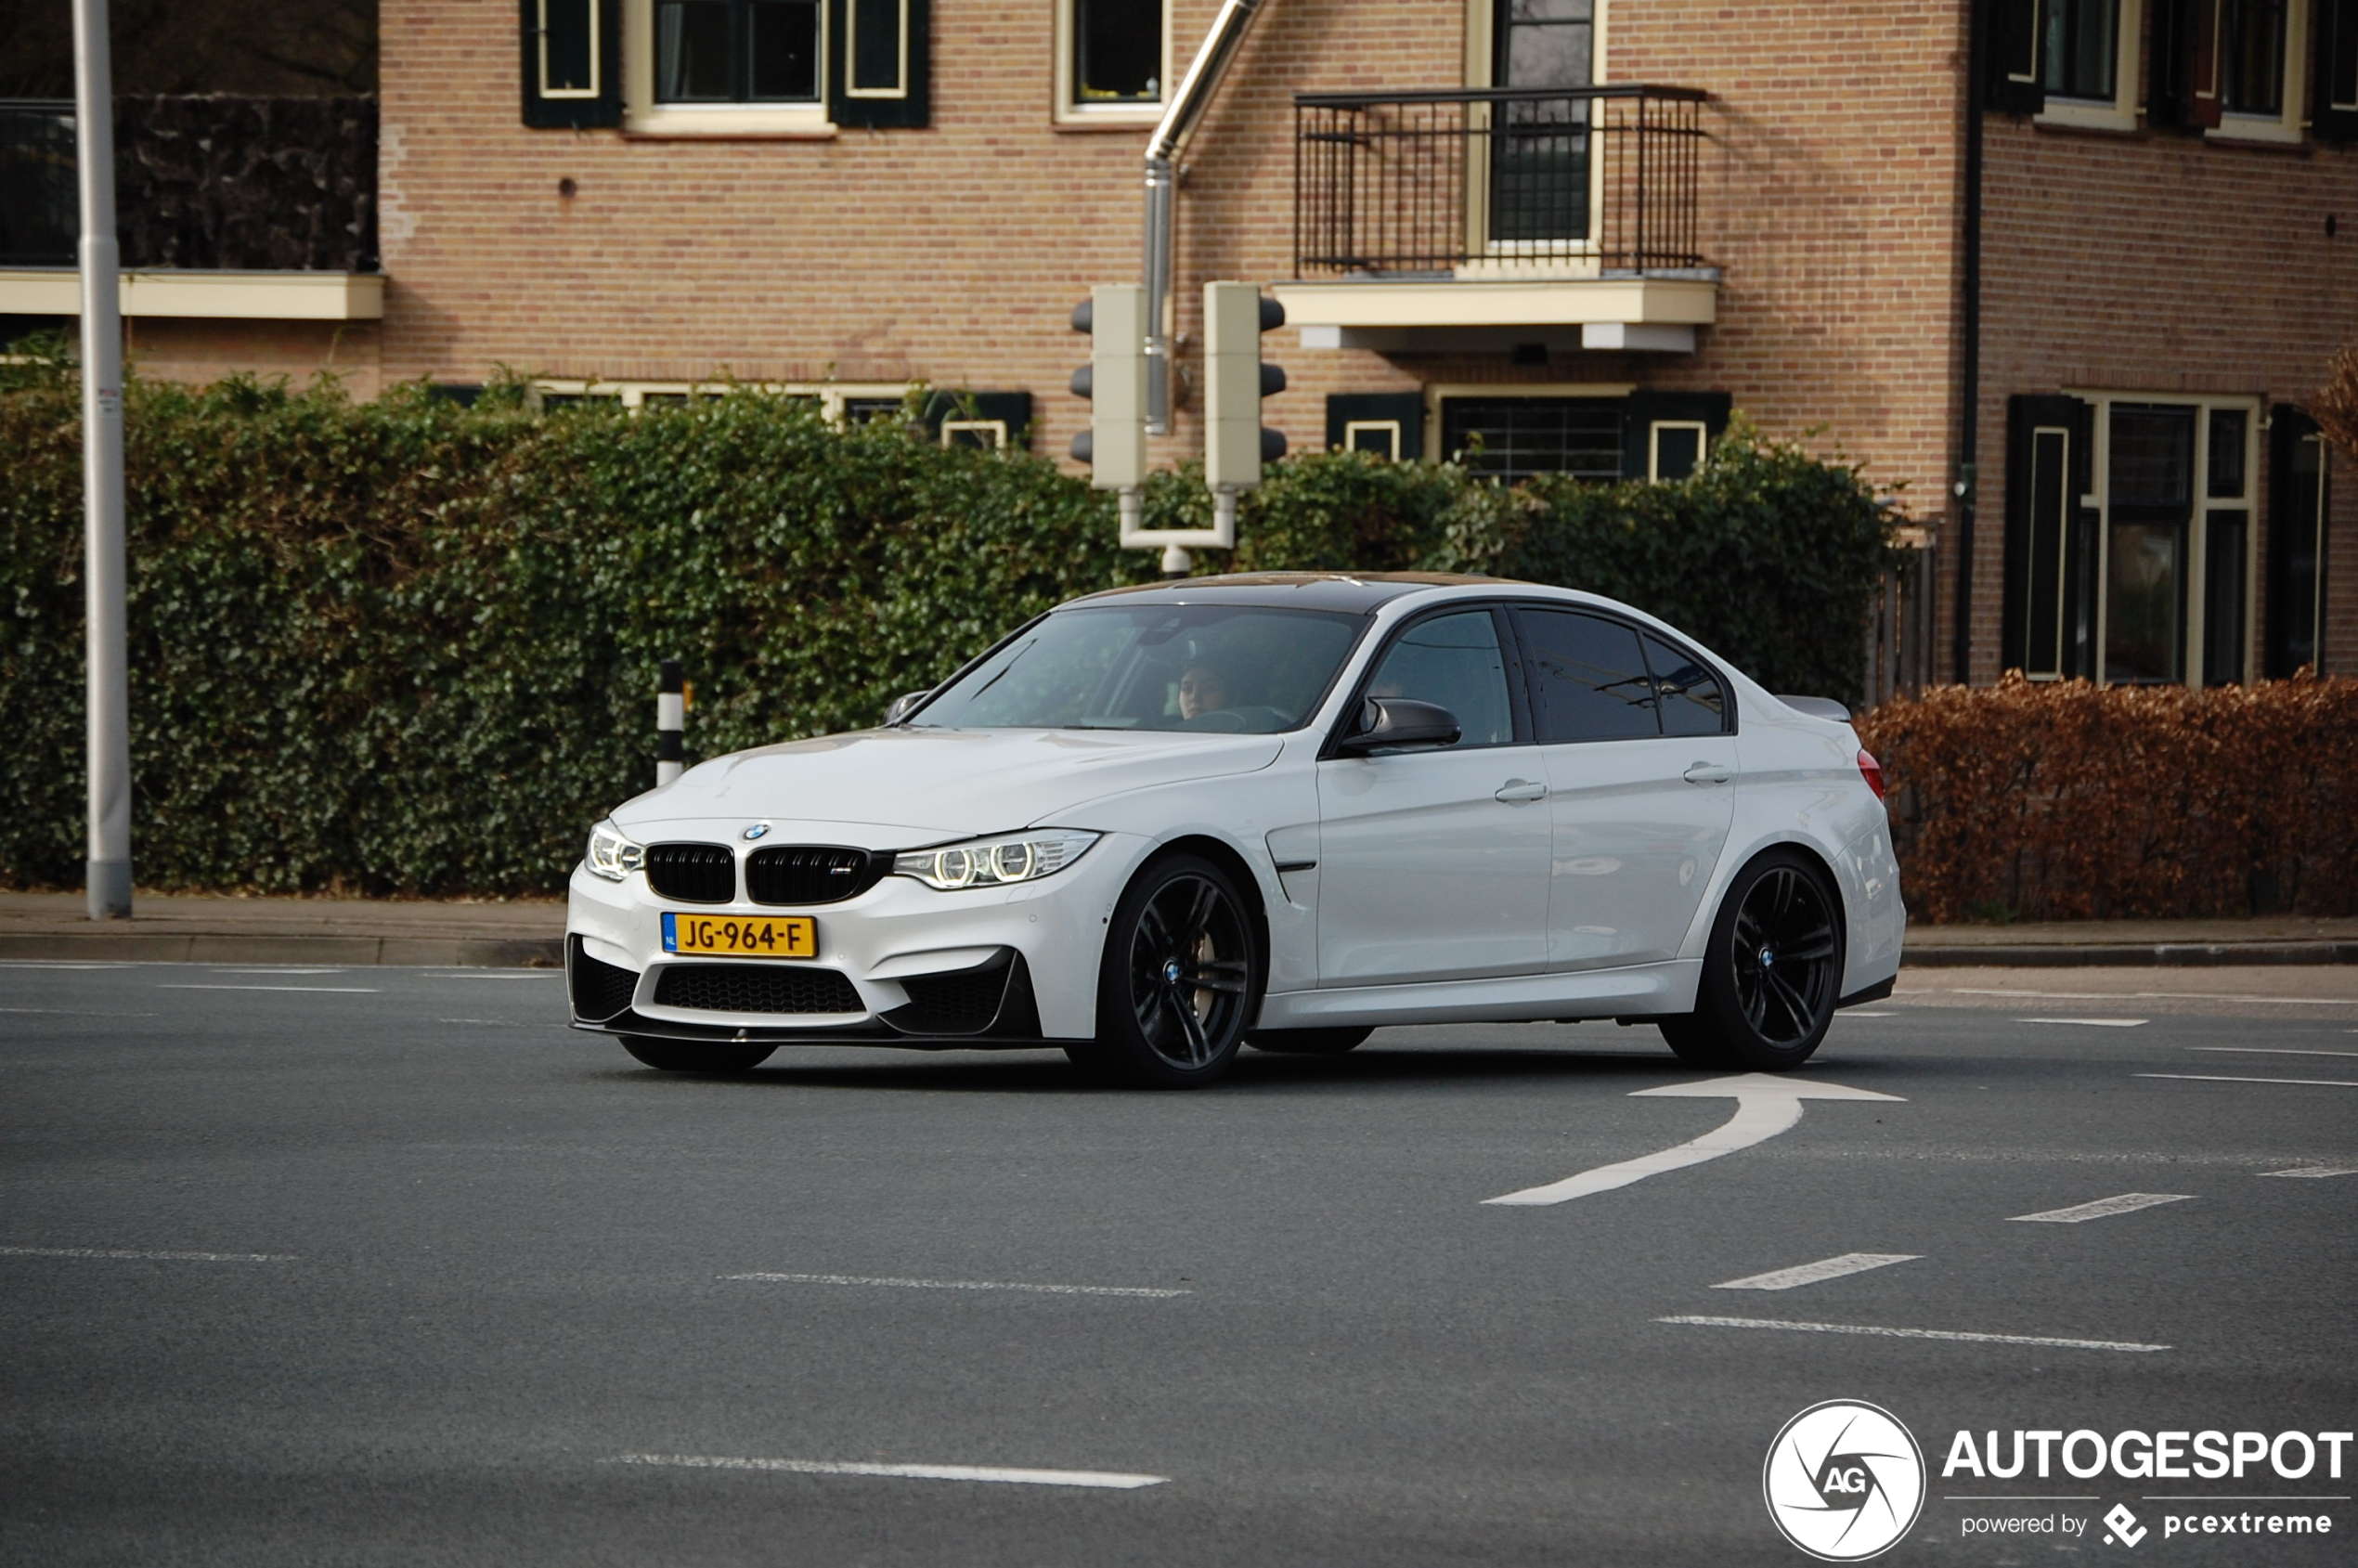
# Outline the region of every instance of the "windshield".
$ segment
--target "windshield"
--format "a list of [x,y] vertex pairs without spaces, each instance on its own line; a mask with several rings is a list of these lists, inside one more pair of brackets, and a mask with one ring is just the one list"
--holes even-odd
[[1288,609],[1159,604],[1074,608],[1051,614],[967,672],[909,720],[913,727],[1108,729],[1266,733],[1299,728],[1331,683],[1367,622],[1361,616]]

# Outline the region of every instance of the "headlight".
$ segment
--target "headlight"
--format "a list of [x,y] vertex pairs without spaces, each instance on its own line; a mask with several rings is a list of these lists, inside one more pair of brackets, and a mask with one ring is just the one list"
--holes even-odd
[[1100,836],[1095,833],[1066,830],[1044,830],[898,854],[893,862],[893,874],[914,877],[938,889],[948,890],[1003,886],[1045,877],[1074,862]]
[[613,881],[621,881],[630,873],[640,869],[643,862],[643,847],[628,840],[610,821],[596,824],[590,831],[586,859],[586,867],[595,875]]

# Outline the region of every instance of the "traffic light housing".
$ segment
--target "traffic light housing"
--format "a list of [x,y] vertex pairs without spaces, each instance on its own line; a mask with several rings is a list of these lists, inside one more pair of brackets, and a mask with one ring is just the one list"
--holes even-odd
[[1100,284],[1072,313],[1071,325],[1091,338],[1091,360],[1071,377],[1070,391],[1091,403],[1091,425],[1073,439],[1071,456],[1091,465],[1093,487],[1128,492],[1144,484],[1147,462],[1146,408],[1147,383],[1147,307],[1146,288],[1136,284]]
[[1259,486],[1263,464],[1285,455],[1284,434],[1261,425],[1261,399],[1285,390],[1284,369],[1261,360],[1261,335],[1285,323],[1284,307],[1250,283],[1214,281],[1204,285],[1206,483],[1217,495]]

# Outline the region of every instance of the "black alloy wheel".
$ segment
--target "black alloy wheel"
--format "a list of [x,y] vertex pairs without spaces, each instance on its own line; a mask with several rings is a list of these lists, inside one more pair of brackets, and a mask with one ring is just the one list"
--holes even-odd
[[1776,1072],[1800,1066],[1822,1042],[1838,999],[1844,958],[1843,928],[1835,897],[1822,870],[1800,852],[1778,849],[1761,856],[1736,876],[1714,926],[1692,1015],[1661,1020],[1662,1032],[1678,1056],[1696,1066]]
[[1199,1087],[1217,1080],[1232,1062],[1261,998],[1261,975],[1256,927],[1230,875],[1207,859],[1181,853],[1149,865],[1128,888],[1113,913],[1100,973],[1097,1036],[1091,1043],[1068,1049],[1077,1063],[1112,1080],[1139,1086],[1172,1088]]
[[688,1042],[625,1035],[620,1041],[629,1055],[646,1066],[669,1072],[712,1075],[731,1075],[752,1070],[774,1053],[775,1045],[748,1043]]
[[1371,1025],[1280,1030],[1257,1030],[1246,1033],[1245,1043],[1259,1051],[1283,1054],[1333,1056],[1347,1053],[1365,1042],[1374,1032]]

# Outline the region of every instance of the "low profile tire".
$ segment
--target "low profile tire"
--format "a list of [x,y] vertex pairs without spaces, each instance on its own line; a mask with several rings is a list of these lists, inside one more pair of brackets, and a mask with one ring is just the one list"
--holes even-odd
[[1736,876],[1713,925],[1693,1014],[1660,1020],[1661,1030],[1676,1055],[1694,1067],[1753,1071],[1781,1071],[1799,1067],[1824,1039],[1839,994],[1844,946],[1838,901],[1822,869],[1800,852],[1778,849],[1757,858]]
[[1349,1052],[1366,1041],[1373,1032],[1372,1027],[1336,1027],[1315,1029],[1253,1030],[1244,1036],[1245,1043],[1259,1051],[1284,1054],[1335,1056]]
[[756,1068],[772,1055],[776,1046],[765,1044],[685,1042],[624,1035],[620,1042],[630,1056],[648,1067],[669,1072],[719,1075],[742,1073]]
[[1132,1086],[1174,1089],[1208,1086],[1225,1072],[1242,1043],[1246,1024],[1259,1009],[1262,984],[1256,925],[1234,880],[1217,864],[1197,855],[1178,854],[1148,864],[1125,890],[1111,917],[1099,978],[1096,1037],[1067,1049],[1074,1063],[1099,1079]]

